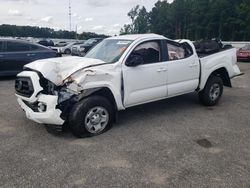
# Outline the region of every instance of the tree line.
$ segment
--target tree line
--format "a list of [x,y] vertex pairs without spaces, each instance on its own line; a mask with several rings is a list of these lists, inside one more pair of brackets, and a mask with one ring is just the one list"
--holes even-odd
[[157,33],[173,39],[185,38],[193,40],[217,38],[221,38],[222,40],[241,41],[250,41],[250,0],[174,0],[171,4],[165,0],[163,1],[158,1],[152,9],[151,11],[147,12],[146,8],[138,5],[131,10],[128,15],[131,19],[132,24],[127,24],[121,29],[120,34],[149,33]]
[[4,25],[0,25],[0,36],[5,37],[25,37],[44,38],[49,38],[68,39],[79,39],[83,40],[86,39],[99,37],[102,38],[108,37],[105,35],[100,35],[95,33],[89,32],[84,32],[80,34],[77,34],[77,33],[73,31],[69,31],[63,30],[56,31],[53,29],[49,28],[45,28],[29,26],[21,26],[2,24]]

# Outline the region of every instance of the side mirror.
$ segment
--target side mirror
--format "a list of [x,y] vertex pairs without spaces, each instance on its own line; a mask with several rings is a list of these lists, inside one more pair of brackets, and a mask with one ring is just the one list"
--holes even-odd
[[125,64],[126,66],[131,67],[135,67],[139,65],[144,64],[144,61],[141,55],[135,54],[131,54],[129,58],[127,60]]

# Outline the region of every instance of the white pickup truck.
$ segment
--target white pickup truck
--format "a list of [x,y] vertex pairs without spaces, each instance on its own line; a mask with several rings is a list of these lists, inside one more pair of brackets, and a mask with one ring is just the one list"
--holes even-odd
[[59,128],[66,124],[69,125],[74,135],[79,137],[94,136],[102,133],[108,130],[116,119],[116,112],[134,106],[180,95],[192,92],[197,92],[201,101],[205,105],[211,106],[217,104],[223,92],[223,85],[231,88],[231,81],[230,79],[241,74],[240,70],[236,64],[236,49],[232,48],[228,49],[222,49],[216,53],[207,55],[201,54],[197,54],[196,50],[192,42],[188,40],[182,40],[174,41],[159,35],[153,34],[145,34],[141,35],[128,35],[108,38],[101,42],[84,57],[66,57],[41,60],[36,61],[25,66],[23,71],[17,77],[15,86],[18,102],[22,108],[26,113],[27,118],[39,123]]

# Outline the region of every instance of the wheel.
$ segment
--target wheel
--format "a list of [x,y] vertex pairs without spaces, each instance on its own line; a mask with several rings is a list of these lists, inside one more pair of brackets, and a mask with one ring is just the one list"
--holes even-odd
[[81,101],[74,106],[69,116],[69,124],[73,134],[79,138],[95,136],[103,133],[110,129],[114,121],[114,109],[109,100],[103,97],[99,96],[91,96]]
[[65,52],[65,54],[69,55],[70,53],[71,55],[71,50],[70,49],[66,49]]
[[208,80],[205,87],[199,94],[199,98],[202,104],[206,106],[212,106],[216,105],[219,101],[223,93],[223,82],[221,78],[217,76],[213,76],[212,74]]

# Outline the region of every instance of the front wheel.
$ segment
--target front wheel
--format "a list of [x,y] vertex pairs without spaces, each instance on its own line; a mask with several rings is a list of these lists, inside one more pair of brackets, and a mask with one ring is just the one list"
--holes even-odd
[[114,109],[109,100],[103,97],[99,96],[90,96],[75,105],[72,110],[69,119],[69,121],[71,129],[74,135],[81,138],[86,137],[95,136],[103,133],[109,129],[112,125],[114,120]]
[[205,87],[199,94],[199,98],[202,104],[206,106],[212,106],[216,105],[219,101],[223,93],[223,82],[221,78],[217,76],[210,76],[210,77],[207,82]]

